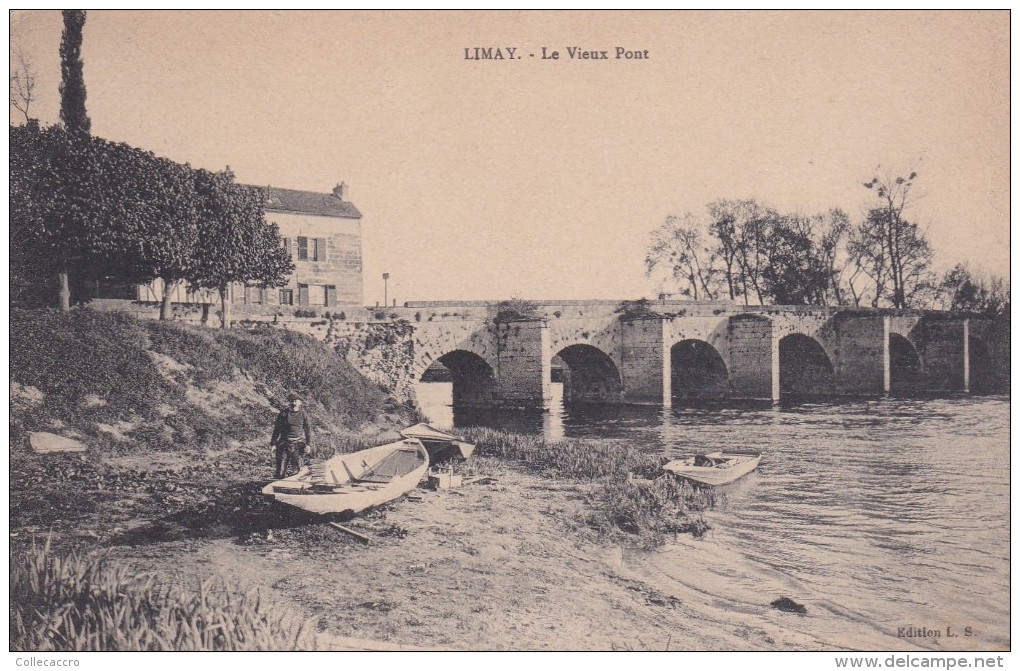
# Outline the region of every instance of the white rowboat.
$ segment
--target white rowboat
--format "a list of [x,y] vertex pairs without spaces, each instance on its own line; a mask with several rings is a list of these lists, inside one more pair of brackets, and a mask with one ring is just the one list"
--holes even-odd
[[429,470],[429,455],[422,443],[413,437],[349,454],[337,455],[324,462],[302,470],[296,475],[270,483],[263,488],[262,493],[273,497],[278,501],[316,514],[356,513],[400,497],[415,487]]
[[721,451],[684,458],[672,461],[663,466],[664,470],[698,484],[709,486],[720,486],[732,482],[756,469],[761,459],[761,454],[753,452],[724,452]]

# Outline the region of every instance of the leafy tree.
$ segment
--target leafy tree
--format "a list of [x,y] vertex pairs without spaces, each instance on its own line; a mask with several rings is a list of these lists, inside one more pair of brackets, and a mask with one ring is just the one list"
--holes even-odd
[[958,264],[944,275],[939,286],[943,309],[952,311],[973,312],[995,317],[1009,314],[1010,306],[1010,290],[1008,280],[998,276],[987,276],[978,272],[972,272],[965,264]]
[[61,99],[60,118],[67,130],[72,133],[90,134],[91,124],[85,108],[86,92],[83,74],[83,62],[81,58],[82,34],[86,16],[85,10],[62,10],[64,26],[60,48],[62,81],[59,88]]
[[764,233],[764,263],[761,272],[762,293],[768,301],[778,304],[838,305],[843,303],[842,277],[845,261],[844,248],[850,221],[841,210],[831,210],[826,213],[807,217],[799,215],[786,215],[768,220]]
[[811,261],[817,272],[825,276],[824,287],[816,298],[817,303],[825,305],[843,305],[848,302],[846,273],[849,261],[847,250],[848,237],[851,229],[850,218],[840,209],[836,208],[810,218],[809,223],[813,244]]
[[52,202],[52,195],[43,182],[42,178],[48,163],[43,137],[37,123],[32,122],[24,126],[10,128],[9,191],[9,235],[10,255],[9,272],[12,302],[23,307],[40,307],[55,299],[53,279],[59,271],[54,256],[43,242],[42,233],[50,211],[46,207],[46,201]]
[[104,160],[104,173],[108,178],[107,191],[116,221],[110,221],[105,227],[107,239],[101,249],[108,254],[100,260],[107,271],[127,281],[146,283],[158,278],[163,280],[160,320],[170,318],[170,298],[175,288],[188,277],[193,268],[198,238],[198,206],[194,184],[194,171],[189,167],[122,144],[107,144]]
[[62,128],[40,129],[36,123],[11,128],[11,239],[16,240],[23,267],[32,267],[30,273],[45,271],[58,274],[60,281],[60,307],[69,310],[70,298],[67,275],[70,270],[81,268],[90,255],[93,245],[106,243],[110,236],[99,229],[102,223],[112,219],[103,212],[107,209],[106,189],[108,181],[102,176],[99,146],[88,136],[72,137]]
[[907,308],[917,294],[933,286],[930,269],[934,253],[922,230],[904,217],[904,212],[913,201],[911,193],[917,173],[912,171],[908,177],[874,177],[863,185],[875,193],[877,204],[869,210],[863,222],[852,233],[850,247],[854,266],[870,279],[872,285],[871,304],[874,308],[886,302],[894,308]]
[[653,231],[645,260],[646,274],[650,276],[657,270],[665,271],[670,281],[675,282],[681,294],[695,299],[716,300],[719,294],[722,271],[718,266],[718,257],[704,242],[705,225],[690,212],[686,212],[679,216],[668,216],[660,226]]
[[760,294],[773,303],[791,305],[817,303],[824,292],[828,279],[813,258],[814,247],[808,220],[797,217],[786,217],[772,221],[764,235],[765,245],[765,262],[761,274],[761,287]]
[[723,264],[730,300],[742,296],[745,304],[750,304],[752,297],[760,304],[765,302],[765,293],[762,274],[767,265],[768,253],[768,237],[780,217],[776,211],[753,200],[720,200],[709,204],[708,209],[711,220],[710,231],[718,242],[716,252]]
[[264,221],[265,191],[236,184],[230,175],[199,170],[195,176],[195,188],[198,199],[198,242],[192,270],[187,274],[190,286],[217,290],[221,301],[221,322],[224,329],[229,328],[231,322],[229,302],[227,296],[230,285],[237,282],[265,288],[283,286],[295,268],[289,253],[283,246],[278,227]]
[[99,273],[114,275],[126,281],[144,283],[161,276],[165,281],[161,317],[168,317],[168,298],[174,286],[189,276],[198,239],[196,199],[191,169],[124,144],[111,143],[88,135],[73,135],[58,127],[43,129],[32,123],[11,130],[11,199],[12,282],[27,289],[20,292],[20,298],[30,298],[29,283],[39,286],[38,274],[71,269],[82,279]]

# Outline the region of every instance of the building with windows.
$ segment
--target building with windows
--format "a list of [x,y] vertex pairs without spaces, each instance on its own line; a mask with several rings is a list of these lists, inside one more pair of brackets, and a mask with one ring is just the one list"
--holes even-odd
[[327,307],[363,304],[361,213],[348,198],[346,183],[340,183],[328,194],[271,187],[267,187],[266,220],[278,225],[285,244],[290,251],[296,268],[287,285],[283,289],[262,290],[251,287],[244,288],[244,302],[301,307]]
[[[265,220],[279,226],[280,233],[295,265],[295,271],[283,288],[265,289],[237,284],[231,287],[229,297],[237,314],[252,313],[277,313],[290,314],[298,310],[363,305],[361,213],[349,199],[346,184],[340,183],[329,194],[273,187],[250,187],[266,189]],[[175,303],[218,303],[218,297],[209,291],[190,292],[183,286],[176,290],[171,300]],[[162,291],[162,281],[158,280],[137,288],[137,300],[145,302],[159,302]],[[134,298],[127,295],[109,296],[112,286],[102,293],[97,282],[95,298]]]

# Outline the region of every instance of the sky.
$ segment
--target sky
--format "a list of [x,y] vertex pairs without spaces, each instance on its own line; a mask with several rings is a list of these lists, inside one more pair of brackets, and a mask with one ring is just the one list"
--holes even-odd
[[[390,273],[389,296],[403,300],[618,299],[655,296],[657,285],[645,275],[643,260],[650,233],[670,214],[694,211],[719,198],[755,198],[781,210],[809,214],[840,206],[856,220],[869,205],[871,193],[861,185],[876,173],[919,174],[910,218],[927,228],[940,270],[962,261],[993,274],[1009,274],[1009,12],[478,12],[88,11],[82,55],[92,133],[213,171],[229,165],[240,182],[326,192],[342,179],[363,216],[365,301],[382,300],[384,271]],[[58,121],[60,16],[58,11],[22,11],[11,15],[11,47],[22,49],[36,73],[38,94],[31,113],[45,124]],[[514,47],[517,59],[465,59],[478,47]],[[608,52],[609,60],[570,59],[567,48]],[[642,59],[615,58],[617,48],[649,55]]]

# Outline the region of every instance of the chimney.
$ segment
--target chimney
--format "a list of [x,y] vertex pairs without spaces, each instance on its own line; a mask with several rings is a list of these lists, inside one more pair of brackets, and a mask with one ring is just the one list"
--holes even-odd
[[223,174],[227,177],[231,179],[235,179],[235,174],[231,169],[229,165],[226,165],[226,167]]
[[335,197],[342,201],[346,201],[348,194],[348,187],[345,182],[341,182],[335,186],[332,192]]

